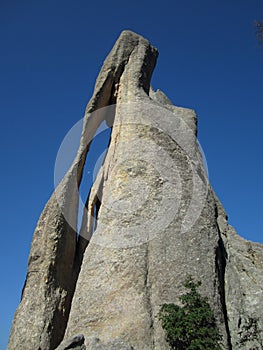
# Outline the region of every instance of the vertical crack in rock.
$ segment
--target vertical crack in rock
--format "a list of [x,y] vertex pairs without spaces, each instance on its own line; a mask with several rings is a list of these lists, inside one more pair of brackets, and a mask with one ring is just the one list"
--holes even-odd
[[[102,164],[99,172],[94,184],[93,185],[87,198],[83,211],[81,228],[78,237],[77,242],[77,246],[75,260],[75,269],[76,281],[80,270],[85,251],[96,228],[101,202],[102,194],[103,183],[104,179],[101,175],[101,171],[103,168],[103,164]],[[96,185],[98,182],[98,188]]]
[[229,350],[233,350],[232,349],[231,337],[229,329],[228,320],[227,310],[225,298],[225,278],[226,256],[226,252],[221,236],[218,241],[218,246],[216,250],[216,269],[218,273],[219,287],[219,291],[224,318],[227,337],[227,341],[228,347]]
[[150,278],[150,273],[149,268],[150,270],[149,253],[149,244],[147,244],[146,251],[146,255],[145,262],[146,260],[145,275],[145,287],[146,303],[150,321],[150,332],[151,344],[149,344],[150,348],[151,349],[155,349],[155,345],[154,332],[155,334],[154,325],[154,317],[152,303],[152,297],[151,292],[152,294],[152,288]]
[[[222,307],[222,311],[223,313],[226,332],[227,336],[227,340],[228,350],[233,350],[232,346],[230,330],[229,329],[228,318],[226,302],[225,291],[225,273],[227,257],[227,252],[225,248],[223,240],[221,236],[220,229],[218,225],[218,223],[216,223],[218,231],[219,238],[218,241],[218,245],[216,249],[215,256],[215,261],[216,271],[218,275],[219,286],[218,284],[220,298]],[[215,212],[216,220],[218,217],[218,209],[216,205],[215,206]]]

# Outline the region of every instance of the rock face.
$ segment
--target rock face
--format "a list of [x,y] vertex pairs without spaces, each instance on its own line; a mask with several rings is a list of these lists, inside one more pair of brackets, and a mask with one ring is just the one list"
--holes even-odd
[[[222,349],[263,349],[263,319],[261,309],[263,302],[263,246],[240,238],[228,224],[225,212],[209,184],[196,137],[197,131],[197,119],[194,110],[173,106],[169,99],[159,90],[153,91],[149,85],[158,54],[148,41],[135,33],[124,31],[108,56],[97,79],[94,93],[86,109],[80,146],[73,164],[47,204],[39,220],[34,236],[29,259],[27,276],[21,302],[14,319],[8,349],[39,350],[68,349],[75,348],[91,350],[99,349],[134,350],[165,350],[169,348],[157,316],[161,305],[168,302],[177,303],[181,294],[185,292],[183,285],[188,275],[202,282],[200,293],[207,297],[214,312],[222,338]],[[104,121],[112,131],[107,154],[90,191],[83,214],[81,230],[77,235],[78,193],[86,157],[92,140],[98,128]],[[81,333],[85,336],[79,343],[74,336]]]
[[80,335],[77,335],[63,341],[61,343],[56,349],[57,350],[67,350],[71,349],[80,350],[86,350],[84,343],[85,338],[84,337],[81,333]]

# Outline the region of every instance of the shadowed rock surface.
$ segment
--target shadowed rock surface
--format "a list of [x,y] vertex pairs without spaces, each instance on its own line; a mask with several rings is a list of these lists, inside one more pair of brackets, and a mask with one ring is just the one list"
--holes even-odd
[[[70,349],[165,350],[169,348],[157,316],[161,305],[170,302],[177,303],[184,291],[183,285],[188,275],[202,282],[200,293],[207,297],[215,315],[222,339],[222,349],[262,349],[263,340],[262,336],[263,320],[261,309],[263,298],[263,245],[241,239],[228,224],[225,212],[209,184],[196,137],[197,131],[197,119],[194,110],[174,106],[160,89],[155,92],[149,85],[158,54],[146,39],[130,31],[124,31],[106,59],[96,82],[94,93],[86,109],[79,150],[71,167],[47,204],[39,220],[34,236],[29,259],[27,276],[21,302],[14,318],[8,349],[39,350]],[[93,137],[104,120],[112,130],[108,151],[88,196],[82,219],[81,233],[77,235],[78,193],[86,157]],[[74,348],[75,334],[83,334],[82,342]]]
[[56,349],[57,350],[68,350],[72,349],[79,350],[86,350],[86,346],[84,344],[85,337],[81,334],[79,335],[77,335],[63,341],[61,343]]

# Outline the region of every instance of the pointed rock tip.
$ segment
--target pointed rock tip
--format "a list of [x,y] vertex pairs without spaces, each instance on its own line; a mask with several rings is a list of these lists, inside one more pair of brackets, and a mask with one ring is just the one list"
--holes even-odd
[[[137,33],[136,33],[131,30],[126,29],[121,32],[117,41],[118,42],[128,42],[135,41],[140,42],[138,41],[143,41],[149,45],[151,45],[150,41],[141,35]],[[157,48],[156,47],[152,47],[157,51],[158,52]]]
[[136,38],[144,38],[141,35],[132,31],[127,29],[128,30],[123,30],[120,35],[119,38],[133,37]]

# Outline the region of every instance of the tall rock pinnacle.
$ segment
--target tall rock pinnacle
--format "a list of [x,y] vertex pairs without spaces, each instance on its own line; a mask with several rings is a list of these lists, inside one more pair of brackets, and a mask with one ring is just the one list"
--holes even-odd
[[[210,186],[197,139],[197,119],[194,110],[174,106],[160,90],[153,91],[150,82],[158,54],[146,39],[130,31],[123,31],[104,63],[97,79],[93,95],[86,109],[79,149],[71,167],[51,197],[39,219],[34,235],[29,258],[27,275],[21,301],[15,315],[9,341],[9,350],[48,350],[61,349],[168,350],[164,332],[158,318],[159,307],[166,302],[177,303],[184,290],[184,282],[189,275],[201,282],[200,293],[207,297],[213,310],[222,339],[221,343],[222,349],[263,349],[263,319],[261,309],[263,301],[263,245],[241,239],[228,224],[224,210]],[[81,230],[77,232],[79,193],[85,162],[93,138],[102,123],[112,130],[107,153],[91,189],[83,212]]]

